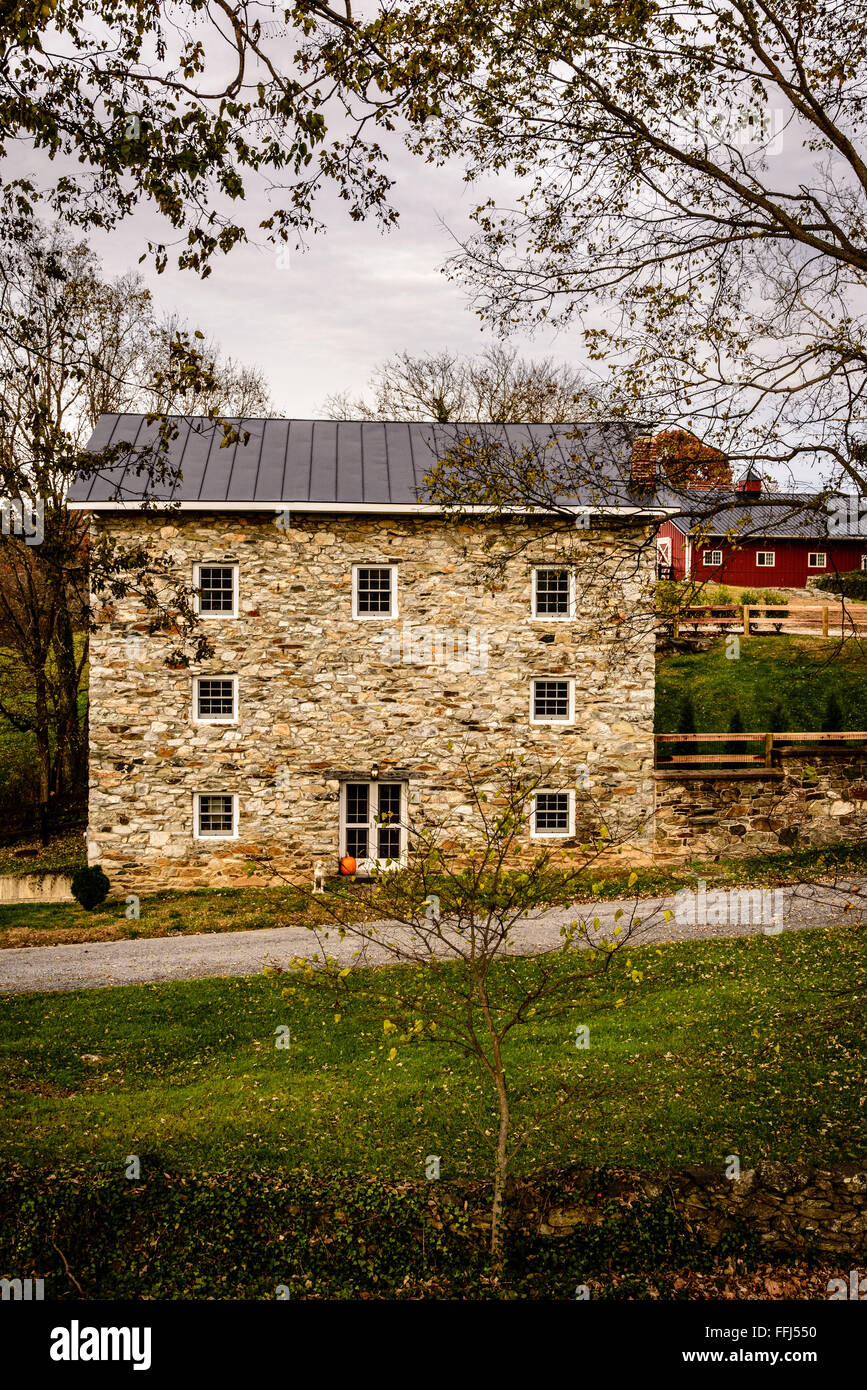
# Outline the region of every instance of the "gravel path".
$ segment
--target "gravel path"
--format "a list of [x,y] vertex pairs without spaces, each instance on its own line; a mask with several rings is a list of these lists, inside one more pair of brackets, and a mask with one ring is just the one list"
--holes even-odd
[[[255,975],[267,965],[285,963],[290,957],[311,955],[318,949],[313,934],[302,926],[97,943],[15,948],[0,950],[0,993],[74,990],[207,977]],[[675,911],[671,897],[586,903],[534,913],[515,928],[511,950],[518,954],[534,954],[561,943],[560,927],[574,920],[599,918],[599,930],[591,928],[591,936],[612,934],[617,923],[633,945],[761,933],[765,929],[755,909],[734,913],[748,920],[698,925],[663,917],[666,909]],[[782,890],[772,906],[782,909],[776,922],[771,917],[771,899],[767,903],[766,924],[786,930],[828,925],[841,920],[848,901],[859,918],[867,912],[867,880],[847,881],[834,886],[804,885]],[[345,965],[378,964],[396,959],[384,941],[397,949],[408,940],[409,930],[391,923],[379,923],[376,927],[380,942],[361,942],[349,935],[341,942],[335,934],[326,942],[328,953]],[[732,890],[727,896],[733,900],[739,890]]]

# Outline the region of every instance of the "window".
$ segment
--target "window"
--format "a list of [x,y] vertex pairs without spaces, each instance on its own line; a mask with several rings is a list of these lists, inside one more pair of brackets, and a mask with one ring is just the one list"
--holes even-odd
[[862,554],[861,559],[861,566],[860,566],[862,570],[867,570],[867,554]]
[[363,871],[388,863],[399,864],[405,856],[406,844],[406,826],[403,814],[405,784],[371,781],[343,783],[341,799],[340,852],[356,859],[359,869]]
[[199,591],[196,610],[202,615],[237,617],[237,565],[202,564],[194,567],[194,585]]
[[574,834],[574,797],[571,791],[539,791],[534,795],[531,816],[531,836],[535,838],[561,836],[570,836]]
[[193,682],[193,717],[195,722],[208,723],[234,723],[237,719],[237,677],[205,677],[195,678]]
[[532,681],[531,688],[531,723],[543,724],[562,723],[569,723],[573,722],[574,684],[571,679],[561,679],[545,678]]
[[361,619],[378,618],[392,618],[397,616],[397,567],[393,565],[382,565],[378,566],[355,566],[353,570],[353,617]]
[[756,559],[757,566],[762,567],[773,567],[775,564],[775,552],[757,552]]
[[218,793],[220,794],[197,794],[194,799],[195,837],[199,839],[237,839],[237,797],[232,794]]
[[808,553],[808,568],[823,569],[826,565],[826,553],[820,552]]
[[573,592],[573,576],[567,568],[536,568],[533,573],[532,614],[533,618],[558,619],[567,619],[573,616],[574,609]]
[[705,550],[703,553],[703,565],[706,567],[718,567],[722,565],[723,561],[723,555],[721,550]]

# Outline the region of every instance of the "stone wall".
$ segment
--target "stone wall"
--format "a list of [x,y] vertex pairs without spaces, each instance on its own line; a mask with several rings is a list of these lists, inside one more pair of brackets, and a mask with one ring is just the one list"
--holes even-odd
[[712,1243],[741,1220],[770,1251],[791,1253],[813,1251],[856,1260],[867,1253],[867,1172],[863,1164],[842,1165],[834,1169],[815,1169],[797,1164],[763,1162],[753,1170],[743,1170],[738,1179],[728,1179],[717,1168],[687,1167],[665,1175],[625,1174],[614,1181],[593,1182],[593,1199],[566,1202],[546,1212],[541,1233],[561,1237],[581,1225],[600,1221],[600,1200],[606,1198],[655,1197],[667,1192],[674,1206]]
[[867,754],[846,748],[836,752],[807,745],[783,749],[774,768],[724,772],[661,770],[656,773],[655,850],[658,856],[749,855],[867,838]]
[[[635,531],[577,530],[569,542],[578,575],[578,616],[568,622],[531,619],[531,564],[563,562],[562,544],[531,523],[508,527],[508,545],[524,547],[495,584],[482,583],[480,527],[440,518],[298,517],[282,531],[271,516],[180,514],[164,519],[103,515],[93,522],[120,544],[145,540],[153,554],[170,557],[176,573],[190,583],[195,562],[240,564],[239,617],[202,619],[215,647],[213,657],[184,671],[165,666],[172,639],[147,635],[147,614],[134,596],[118,600],[101,611],[91,647],[89,861],[103,865],[116,892],[280,880],[262,870],[250,878],[250,857],[267,853],[279,872],[309,884],[316,858],[337,869],[339,782],[368,777],[377,763],[380,779],[406,780],[418,814],[448,815],[458,829],[472,822],[462,761],[465,754],[501,774],[511,756],[526,754],[548,768],[560,763],[557,786],[576,787],[577,837],[606,822],[613,843],[647,844],[653,789],[654,637],[646,616],[653,582],[653,547],[636,554]],[[398,620],[352,620],[351,566],[387,562],[399,566]],[[391,645],[426,626],[455,633],[485,635],[487,661],[416,664]],[[240,705],[237,725],[203,725],[192,722],[192,676],[238,675]],[[576,678],[576,718],[570,726],[532,726],[529,719],[530,679],[546,675]],[[193,839],[193,794],[237,793],[240,837],[234,842]],[[577,841],[547,841],[567,852]]]

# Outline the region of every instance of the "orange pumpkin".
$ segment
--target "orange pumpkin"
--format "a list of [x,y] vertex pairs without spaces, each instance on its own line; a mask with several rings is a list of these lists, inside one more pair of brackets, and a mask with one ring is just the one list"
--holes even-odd
[[347,855],[340,859],[339,863],[340,873],[343,875],[355,875],[357,868],[357,863],[354,857]]

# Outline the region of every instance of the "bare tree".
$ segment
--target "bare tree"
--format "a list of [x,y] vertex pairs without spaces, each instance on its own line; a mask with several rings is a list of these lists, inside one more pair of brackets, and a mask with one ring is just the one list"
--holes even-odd
[[463,158],[470,181],[501,173],[517,177],[520,196],[508,207],[488,198],[474,213],[478,229],[449,263],[451,271],[466,282],[482,315],[508,333],[520,321],[579,322],[592,358],[607,364],[614,402],[625,416],[687,425],[734,457],[766,460],[801,477],[816,469],[829,486],[865,487],[863,414],[867,379],[867,329],[862,296],[866,277],[867,171],[863,158],[865,112],[861,94],[867,70],[867,14],[841,0],[698,0],[685,6],[668,0],[647,7],[590,2],[549,6],[501,1],[479,8],[460,0],[412,6],[394,43],[425,44],[429,88],[438,110],[416,121],[416,145],[430,156]]
[[[262,375],[222,362],[218,348],[175,326],[159,325],[149,293],[135,274],[105,283],[94,254],[64,233],[41,231],[3,257],[0,292],[0,491],[5,507],[0,541],[0,632],[7,654],[0,677],[0,711],[17,729],[34,733],[42,836],[47,833],[49,808],[83,785],[87,738],[80,693],[92,617],[90,588],[102,602],[129,590],[139,592],[157,625],[191,638],[197,625],[190,595],[140,547],[123,552],[104,539],[88,548],[86,518],[65,508],[66,489],[77,474],[107,463],[86,454],[84,448],[99,412],[148,408],[156,417],[206,403],[211,419],[235,407],[245,414],[268,403]],[[172,424],[163,418],[151,456],[140,460],[147,476],[160,476],[164,443]],[[29,533],[13,523],[13,508],[40,517]]]
[[441,352],[414,355],[404,350],[376,367],[369,384],[370,396],[353,398],[344,392],[327,397],[321,412],[332,419],[347,419],[455,422],[557,422],[597,418],[604,409],[602,393],[589,385],[585,374],[565,364],[559,364],[549,357],[536,360],[521,358],[516,349],[495,343],[473,359],[444,348]]
[[[564,924],[556,948],[538,941],[528,950],[521,933],[532,927],[534,912],[543,907],[571,905],[590,865],[643,833],[644,826],[613,822],[604,807],[583,789],[575,789],[580,837],[554,859],[547,848],[534,849],[527,840],[529,817],[538,788],[559,785],[557,768],[533,767],[518,757],[489,770],[465,758],[462,815],[438,817],[421,808],[408,820],[408,859],[378,868],[370,882],[334,895],[309,897],[320,925],[310,925],[320,950],[287,963],[289,971],[303,971],[306,986],[333,992],[340,1017],[371,1013],[378,1019],[392,1060],[400,1045],[427,1044],[457,1050],[484,1084],[496,1113],[490,1247],[495,1265],[502,1260],[504,1198],[509,1169],[533,1126],[563,1110],[576,1091],[565,1066],[555,1102],[543,1116],[526,1114],[522,1131],[511,1090],[508,1052],[515,1033],[532,1020],[560,1019],[575,1045],[575,1031],[583,1026],[579,1006],[624,948],[638,939],[643,924],[638,901],[630,913],[617,909],[609,931],[597,917]],[[351,971],[334,957],[329,942],[334,935],[353,944],[357,964],[396,963],[400,970],[367,972],[349,988],[343,984]],[[515,970],[515,955],[533,954],[532,970]],[[285,966],[267,970],[285,990]],[[637,984],[642,975],[627,962],[627,980]]]

